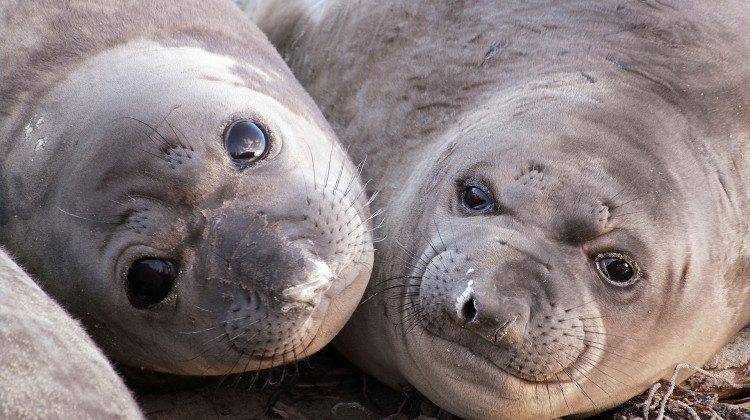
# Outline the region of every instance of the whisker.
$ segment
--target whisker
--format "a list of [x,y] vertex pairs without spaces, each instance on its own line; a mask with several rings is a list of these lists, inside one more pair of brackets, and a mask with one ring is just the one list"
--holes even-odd
[[569,410],[570,409],[565,393],[565,391],[562,385],[562,382],[557,374],[553,368],[543,359],[542,360],[542,361],[553,376],[560,390],[560,394],[562,397],[567,409]]
[[[178,141],[182,147],[189,150],[194,152],[195,150],[192,144],[190,144],[188,137],[184,135],[184,133],[178,128],[174,126],[165,119],[166,123],[172,131]],[[186,157],[191,158],[189,155]]]
[[[417,260],[424,264],[426,266],[429,262],[429,260],[424,259],[422,255],[419,255],[415,252],[410,250],[404,245],[399,242],[401,241],[396,240],[397,245],[401,248],[404,253],[405,253],[413,259]],[[404,260],[399,257],[404,263],[411,264],[405,260]],[[416,265],[411,265],[416,268]]]
[[309,144],[306,144],[308,148],[310,155],[312,169],[313,175],[313,187],[314,191],[317,191],[317,179],[315,167],[315,159],[313,154],[312,149]]
[[332,145],[330,150],[328,163],[324,180],[323,190],[325,190],[328,186],[328,181],[330,173],[332,160],[333,149],[333,145]]
[[[634,378],[624,371],[612,366],[593,359],[589,356],[584,354],[579,357],[583,360],[589,365],[600,372],[608,377],[612,380],[620,384],[629,388],[633,387],[621,381],[615,377],[603,371],[599,366],[610,369],[627,377],[632,380]],[[575,347],[571,345],[567,344],[571,348],[575,349]]]
[[[610,333],[606,333],[590,330],[592,331],[583,330],[583,332],[600,335],[601,336],[613,337],[622,339],[635,341],[647,343],[650,341],[648,340],[642,339],[634,337],[624,336],[616,334]],[[572,335],[570,336],[577,338],[584,339],[587,337],[584,337]]]
[[610,207],[610,210],[613,210],[629,204],[642,198],[653,193],[649,192],[645,192],[635,197],[616,206],[614,206]]
[[[356,213],[359,213],[371,204],[375,200],[379,193],[379,192],[376,191],[360,209],[356,210]],[[383,209],[379,209],[375,212],[379,214],[378,215],[383,212]],[[369,217],[372,218],[373,216]]]
[[100,220],[89,218],[71,213],[65,210],[58,206],[56,206],[56,209],[69,216],[78,219],[96,223],[105,224],[116,225],[120,225],[123,223],[118,222],[114,222],[110,221]]
[[371,181],[372,180],[367,180],[363,185],[359,193],[357,193],[355,197],[350,200],[350,207],[354,206],[354,203],[356,203],[360,197],[366,190],[367,187]]
[[[604,348],[605,344],[594,342],[587,340],[581,340],[585,344],[591,347],[603,352],[630,362],[638,363],[648,365],[648,363],[627,357],[609,350],[608,348]],[[615,350],[620,350],[619,348]]]
[[[566,313],[580,308],[587,305],[595,302],[599,300],[600,299],[594,299],[585,302],[581,304],[580,305],[565,309],[564,312]],[[563,314],[561,313],[557,313],[559,314],[555,314],[555,316],[558,316]]]
[[561,321],[564,321],[577,319],[583,321],[590,320],[603,319],[616,318],[627,317],[627,315],[626,314],[618,315],[612,314],[608,314],[610,315],[584,316],[580,317],[560,318]]
[[[591,377],[590,377],[575,364],[574,363],[570,365],[574,369],[590,383],[591,383],[598,388],[607,395],[611,394],[606,390],[596,381]],[[562,350],[563,356],[567,357],[570,362],[575,362],[576,358]],[[584,392],[595,407],[596,405],[592,399]],[[583,388],[581,385],[580,389],[583,390]]]
[[[356,167],[355,174],[351,179],[349,183],[345,189],[343,193],[342,198],[348,196],[351,189],[356,181],[361,179],[362,174],[367,158],[366,154],[364,158]],[[347,146],[347,153],[348,155],[349,146]]]
[[158,135],[158,140],[160,140],[166,145],[168,149],[174,149],[176,146],[170,143],[167,138],[162,135],[156,128],[145,122],[139,119],[132,117],[122,117],[124,118],[133,120],[148,128],[151,132],[146,136],[150,139],[156,143],[153,144],[158,145],[158,143],[152,136],[152,134]]
[[598,407],[591,397],[588,394],[578,381],[574,378],[572,374],[567,367],[563,366],[556,358],[555,362],[559,364],[562,368],[562,370],[576,386],[581,392],[591,403],[597,410]]
[[[346,159],[341,159],[341,165],[335,182],[333,187],[333,191],[337,191],[338,189],[339,184],[342,177],[346,161]],[[348,152],[348,148],[347,146],[347,150]],[[347,155],[345,154],[345,156],[349,156]]]

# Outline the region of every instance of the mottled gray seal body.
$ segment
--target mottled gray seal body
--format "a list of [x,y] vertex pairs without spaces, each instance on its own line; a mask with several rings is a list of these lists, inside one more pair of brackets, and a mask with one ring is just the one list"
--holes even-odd
[[344,353],[367,371],[394,387],[413,386],[447,410],[467,418],[537,419],[596,412],[621,403],[662,377],[669,377],[678,361],[701,365],[748,321],[750,126],[750,33],[750,7],[747,2],[653,1],[598,2],[488,1],[469,2],[283,1],[259,6],[255,19],[314,98],[355,159],[368,155],[367,175],[376,180],[381,191],[376,205],[385,209],[387,242],[379,246],[367,297],[335,342]]
[[366,224],[368,211],[356,167],[348,160],[327,123],[262,33],[229,1],[88,1],[72,3],[43,1],[3,1],[1,170],[0,179],[2,242],[50,294],[81,320],[108,355],[124,364],[159,371],[184,374],[221,374],[276,366],[309,355],[331,340],[355,308],[370,274],[372,256]]
[[143,417],[129,390],[115,372],[104,355],[79,324],[48,296],[0,248],[0,378],[0,417],[7,419],[43,419],[52,418],[107,419],[137,419]]

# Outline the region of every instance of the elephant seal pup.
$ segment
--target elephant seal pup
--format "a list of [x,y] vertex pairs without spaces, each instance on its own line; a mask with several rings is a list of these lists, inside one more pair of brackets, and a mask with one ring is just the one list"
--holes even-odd
[[382,188],[376,204],[386,211],[388,243],[380,245],[365,300],[335,342],[346,356],[394,388],[412,385],[443,408],[466,418],[536,419],[597,412],[619,404],[663,377],[669,377],[678,361],[701,365],[750,319],[750,246],[750,178],[750,4],[741,0],[710,4],[700,1],[536,1],[327,1],[260,4],[255,18],[321,108],[354,159],[368,155],[367,174]]
[[259,369],[291,362],[312,353],[330,341],[355,309],[370,276],[372,255],[367,224],[368,211],[357,168],[351,164],[321,114],[262,33],[229,1],[90,1],[74,2],[41,1],[3,1],[1,171],[0,178],[2,242],[47,292],[84,323],[92,336],[113,360],[138,368],[176,374],[211,375]]
[[143,417],[130,392],[99,349],[79,324],[37,286],[0,247],[0,343],[2,349],[0,359],[0,417],[7,419],[57,418],[116,419],[135,419]]

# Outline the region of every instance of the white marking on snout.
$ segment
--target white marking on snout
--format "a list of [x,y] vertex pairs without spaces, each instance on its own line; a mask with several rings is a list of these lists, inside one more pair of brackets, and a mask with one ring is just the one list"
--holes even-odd
[[470,299],[472,298],[474,292],[473,287],[473,280],[469,280],[468,284],[465,290],[457,297],[456,304],[456,309],[457,313],[460,313],[464,304]]
[[475,271],[473,268],[469,268],[465,274],[465,276],[467,276]]
[[33,131],[44,123],[44,119],[40,116],[34,115],[32,118],[24,128],[25,138],[27,142],[30,138]]
[[34,150],[35,153],[41,151],[44,147],[47,138],[46,136],[41,138],[35,143]]
[[319,293],[325,288],[329,287],[332,282],[333,274],[328,264],[319,259],[307,258],[315,267],[310,276],[310,281],[288,288],[282,291],[281,296],[286,300],[292,300],[296,302],[308,303],[315,306],[319,300]]

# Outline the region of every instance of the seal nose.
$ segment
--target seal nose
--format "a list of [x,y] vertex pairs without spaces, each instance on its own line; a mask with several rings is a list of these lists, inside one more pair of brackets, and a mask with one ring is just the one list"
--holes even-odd
[[316,306],[320,301],[322,293],[330,287],[332,281],[336,276],[323,255],[317,255],[315,244],[309,239],[300,239],[289,241],[284,234],[284,227],[263,213],[247,216],[232,208],[212,219],[204,253],[209,271],[208,277],[217,279],[221,286],[223,299],[229,301],[238,295],[250,294],[262,296],[261,300],[268,306],[287,305],[287,309],[291,309],[290,303],[301,308],[306,305]]
[[456,319],[460,322],[466,324],[478,322],[478,312],[474,296],[474,291],[473,287],[474,281],[470,279],[465,290],[457,297],[455,311],[456,309]]
[[529,305],[521,298],[506,296],[500,296],[484,287],[471,279],[465,288],[458,296],[455,301],[454,316],[459,325],[473,331],[488,341],[496,345],[512,346],[521,344],[525,333],[526,325],[530,312]]

